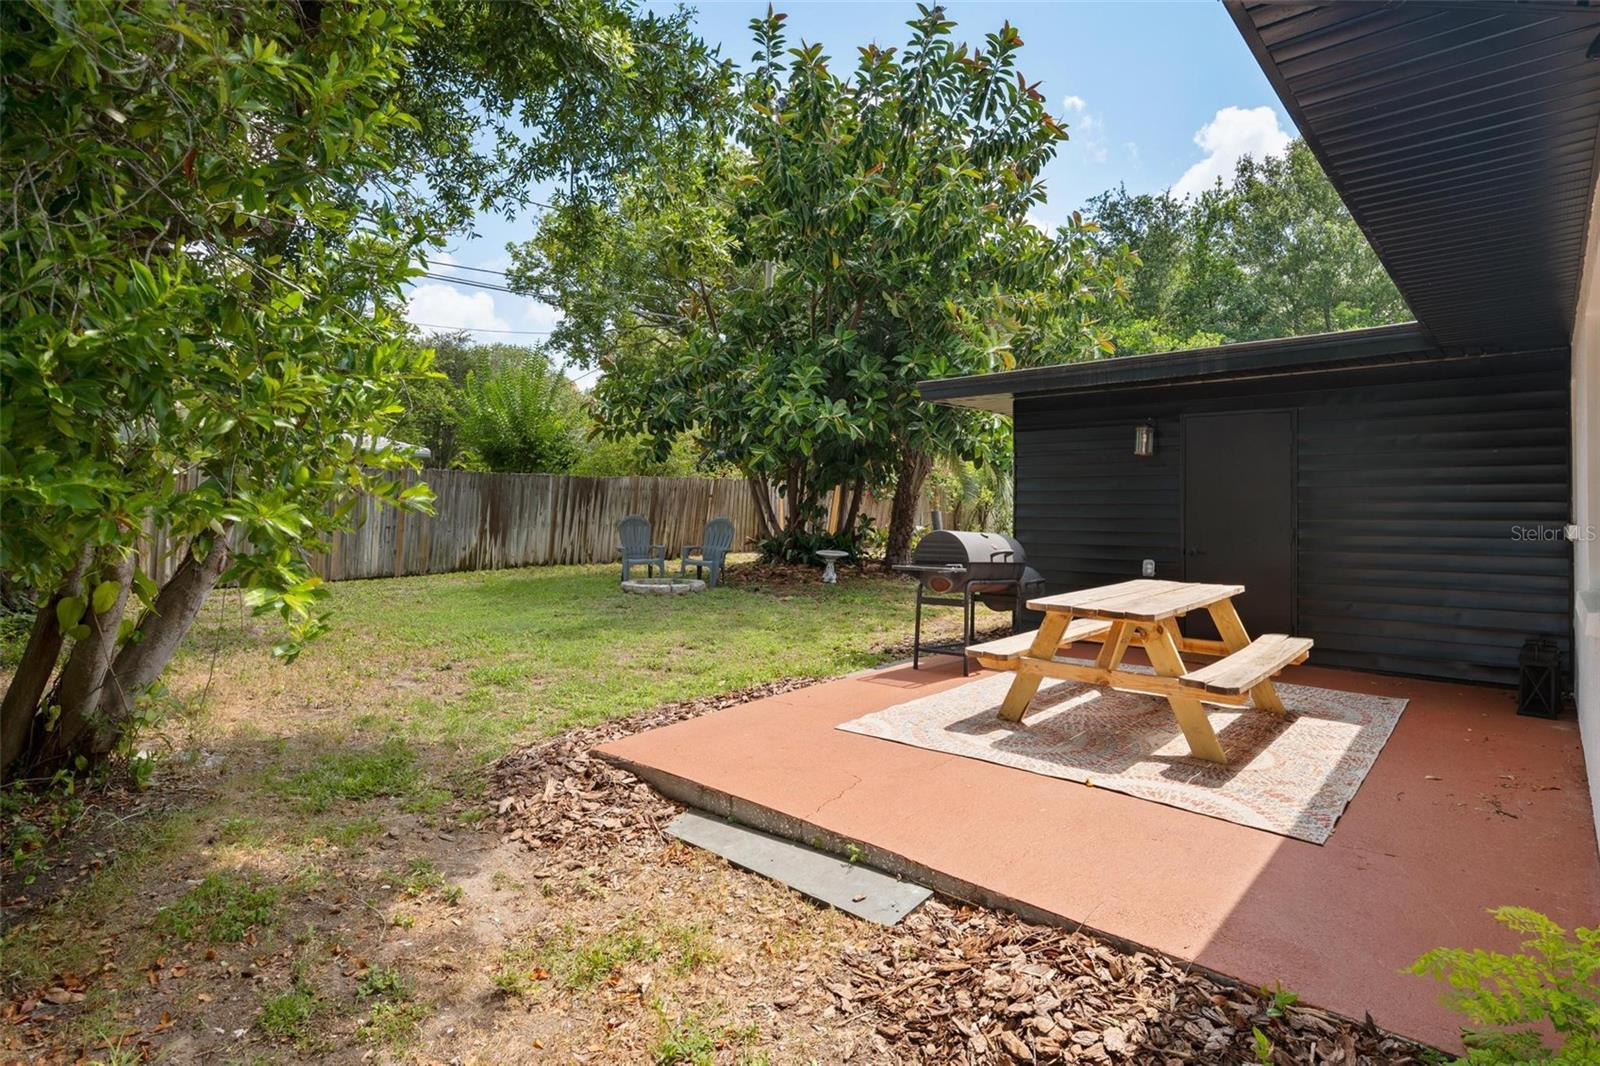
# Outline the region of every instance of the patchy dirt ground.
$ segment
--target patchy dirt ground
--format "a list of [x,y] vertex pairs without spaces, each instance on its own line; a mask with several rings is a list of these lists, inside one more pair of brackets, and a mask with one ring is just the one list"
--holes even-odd
[[[671,658],[685,631],[710,642],[734,627],[764,658],[725,669],[820,674],[895,655],[908,620],[907,583],[851,580],[841,596],[751,570],[743,590],[676,615],[678,635],[606,607],[610,570],[572,568],[572,574],[471,575],[339,589],[347,614],[342,634],[287,671],[265,665],[269,632],[219,615],[173,675],[174,726],[151,788],[112,787],[6,815],[5,826],[47,826],[45,847],[5,842],[4,937],[0,942],[0,1063],[539,1062],[767,1063],[1030,1062],[1410,1062],[1417,1049],[1274,996],[1219,986],[1160,957],[1122,954],[1090,938],[935,899],[891,931],[858,921],[661,835],[677,807],[588,753],[603,740],[813,681],[743,681]],[[823,602],[849,621],[826,630],[837,646],[789,640]],[[701,692],[664,704],[656,693],[691,684]]]
[[250,869],[249,877],[153,879],[149,897],[126,904],[154,915],[147,929],[119,935],[125,914],[88,914],[71,931],[86,947],[84,967],[17,994],[6,1007],[5,1054],[15,1062],[417,1061],[422,1062],[1255,1062],[1417,1062],[1418,1049],[1281,998],[1225,987],[1158,956],[1122,953],[1091,938],[943,900],[932,901],[897,928],[885,930],[824,907],[661,835],[677,808],[631,776],[588,755],[598,742],[808,682],[789,680],[566,733],[503,757],[491,768],[488,805],[452,806],[445,817],[400,813],[383,818],[354,850],[312,838],[305,848],[275,853],[251,843],[248,826],[229,823],[196,831],[196,867]]

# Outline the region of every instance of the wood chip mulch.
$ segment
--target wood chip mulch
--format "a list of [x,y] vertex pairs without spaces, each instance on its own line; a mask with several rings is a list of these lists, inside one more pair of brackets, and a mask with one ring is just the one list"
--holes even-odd
[[1268,1017],[1273,997],[1249,989],[1228,987],[1161,955],[1123,952],[1089,935],[1030,924],[1010,915],[933,899],[872,945],[846,950],[843,960],[851,978],[831,988],[842,1008],[872,1011],[879,1035],[915,1061],[980,1063],[1048,1061],[1198,1063],[1259,1061],[1255,1029],[1269,1042],[1260,1051],[1273,1064],[1421,1062],[1423,1049],[1366,1025],[1356,1025],[1318,1009],[1287,1005]]
[[[820,567],[806,564],[776,561],[772,562],[750,562],[731,565],[724,571],[723,582],[730,587],[743,587],[758,591],[768,590],[781,592],[797,588],[823,589]],[[843,581],[871,577],[893,579],[903,581],[909,590],[913,585],[910,579],[884,569],[880,560],[854,563],[842,561],[835,568]]]
[[[1227,985],[1162,955],[1124,952],[1088,934],[1028,923],[1012,915],[935,897],[893,928],[871,931],[843,950],[833,971],[816,977],[843,1016],[867,1015],[879,1053],[890,1061],[933,1063],[1136,1062],[1142,1063],[1399,1064],[1437,1061],[1437,1052],[1320,1010],[1284,1001],[1274,1006],[1272,993]],[[630,734],[812,684],[808,679],[790,679],[715,697],[669,704],[640,716],[576,729],[503,757],[491,768],[498,831],[556,865],[587,862],[603,851],[631,853],[667,846],[662,827],[682,809],[628,773],[590,754],[595,746]],[[780,1008],[786,989],[769,990]]]
[[664,843],[662,827],[683,808],[664,798],[634,776],[591,754],[594,748],[629,735],[817,683],[816,679],[788,678],[729,693],[666,704],[643,714],[573,729],[504,756],[490,767],[491,795],[499,796],[495,812],[497,825],[506,840],[524,843],[529,850],[563,857],[571,849],[593,854],[596,849],[654,847]]

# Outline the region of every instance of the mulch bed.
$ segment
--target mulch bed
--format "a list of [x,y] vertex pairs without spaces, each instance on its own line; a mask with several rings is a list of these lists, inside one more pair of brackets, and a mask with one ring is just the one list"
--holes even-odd
[[659,847],[665,839],[661,827],[683,809],[631,775],[594,756],[591,750],[610,741],[700,715],[815,684],[817,679],[784,679],[726,694],[665,704],[649,712],[567,731],[531,746],[508,753],[490,767],[491,794],[500,797],[496,805],[497,826],[506,838],[542,855],[565,859],[571,849],[592,855],[599,849]]
[[[1162,955],[1124,952],[1087,934],[1031,924],[1012,915],[935,897],[893,928],[869,931],[841,953],[833,972],[815,975],[844,1017],[865,1013],[873,1025],[878,1054],[891,1061],[985,1063],[1066,1061],[1187,1063],[1262,1062],[1289,1064],[1408,1063],[1430,1061],[1428,1049],[1314,1008],[1279,1002],[1268,993],[1224,984]],[[661,827],[683,809],[629,774],[591,755],[593,747],[627,735],[815,683],[793,678],[715,697],[669,704],[640,716],[577,729],[507,755],[491,768],[498,830],[556,867],[592,861],[596,854],[636,854],[669,845]],[[750,995],[769,994],[780,1008],[788,989],[750,990]]]
[[[755,591],[785,591],[805,586],[820,587],[822,570],[817,566],[776,561],[772,562],[753,562],[731,565],[724,571],[723,582],[730,587],[743,587]],[[910,589],[911,579],[884,570],[880,561],[857,563],[841,561],[835,566],[841,580],[868,577],[903,579]]]

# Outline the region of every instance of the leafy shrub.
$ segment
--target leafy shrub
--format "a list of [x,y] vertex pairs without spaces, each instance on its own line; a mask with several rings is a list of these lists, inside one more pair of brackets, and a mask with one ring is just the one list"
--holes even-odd
[[816,553],[821,550],[837,550],[849,553],[844,561],[856,562],[865,557],[867,544],[871,541],[872,519],[862,514],[854,531],[841,530],[833,533],[811,530],[799,530],[760,540],[756,544],[762,562],[785,562],[821,566],[824,562]]
[[467,375],[457,400],[457,440],[486,468],[493,471],[559,473],[567,471],[577,459],[586,421],[581,398],[572,383],[540,356],[531,355],[519,362]]
[[0,668],[14,669],[20,662],[34,622],[34,615],[26,611],[9,609],[4,603],[0,601]]
[[655,440],[647,435],[634,434],[615,439],[596,437],[585,442],[582,453],[568,472],[574,476],[597,477],[640,476],[659,477],[698,477],[705,478],[742,476],[736,468],[710,462],[703,457],[701,448],[692,434],[685,432],[672,437],[669,445],[663,441],[664,449],[657,449]]
[[929,481],[931,504],[943,512],[946,528],[996,531],[1010,534],[1014,524],[1012,469],[1009,463],[975,463],[954,459],[942,459],[932,470]]
[[[1469,1054],[1458,1062],[1492,1064],[1540,1062],[1571,1064],[1600,1062],[1600,928],[1577,928],[1572,935],[1544,915],[1527,908],[1499,907],[1490,913],[1511,930],[1530,936],[1515,955],[1476,949],[1440,948],[1425,953],[1410,969],[1414,974],[1429,974],[1449,985],[1448,1002],[1477,1025],[1495,1029],[1465,1028],[1462,1035]],[[1552,1052],[1534,1027],[1547,1020],[1563,1044]]]

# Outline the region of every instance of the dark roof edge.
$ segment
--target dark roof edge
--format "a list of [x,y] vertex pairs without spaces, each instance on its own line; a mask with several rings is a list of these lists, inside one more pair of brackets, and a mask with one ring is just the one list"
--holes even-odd
[[1125,385],[1223,379],[1272,372],[1281,373],[1393,360],[1395,356],[1409,354],[1430,357],[1444,355],[1418,323],[1409,323],[1287,338],[1242,342],[1213,347],[1103,359],[920,382],[919,390],[924,399],[935,402],[951,402],[971,398],[1068,391]]
[[[1347,209],[1350,201],[1342,174],[1331,167],[1317,130],[1311,125],[1293,92],[1266,47],[1248,13],[1246,0],[1223,0],[1223,4],[1244,42],[1288,114],[1299,136],[1311,151],[1322,171]],[[1400,289],[1382,243],[1361,218],[1352,211],[1351,216],[1409,307],[1411,302],[1409,295]],[[1425,324],[1418,322],[1417,327],[1428,336],[1430,344],[1435,343]]]

